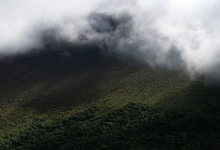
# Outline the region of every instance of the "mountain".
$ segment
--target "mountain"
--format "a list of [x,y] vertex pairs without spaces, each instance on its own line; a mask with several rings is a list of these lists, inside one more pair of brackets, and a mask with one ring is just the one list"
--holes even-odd
[[187,75],[182,72],[176,71],[172,71],[161,68],[153,69],[145,64],[127,56],[121,56],[115,55],[107,51],[102,51],[96,46],[73,46],[66,44],[55,43],[52,47],[49,43],[44,50],[33,50],[29,53],[13,56],[1,57],[0,63],[0,149],[8,150],[13,149],[124,149],[220,149],[220,89],[217,87],[204,85],[201,81],[191,81]]

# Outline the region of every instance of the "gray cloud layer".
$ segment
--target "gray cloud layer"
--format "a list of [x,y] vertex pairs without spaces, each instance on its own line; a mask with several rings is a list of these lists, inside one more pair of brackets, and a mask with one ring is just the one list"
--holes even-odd
[[57,32],[54,35],[56,40],[64,40],[73,44],[87,44],[96,43],[101,49],[124,55],[129,54],[141,59],[154,67],[161,66],[173,69],[181,69],[187,72],[193,78],[199,75],[204,75],[207,80],[212,79],[220,81],[217,76],[220,75],[220,15],[218,7],[220,2],[216,0],[118,0],[82,0],[78,1],[72,0],[64,0],[60,1],[56,0],[21,0],[17,1],[9,0],[0,0],[0,55],[5,54],[12,54],[24,52],[33,48],[41,48],[43,41],[42,36],[45,31],[52,29]]

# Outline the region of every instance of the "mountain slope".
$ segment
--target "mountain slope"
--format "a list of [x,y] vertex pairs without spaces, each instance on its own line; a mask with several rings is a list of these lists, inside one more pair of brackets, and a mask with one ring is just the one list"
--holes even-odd
[[0,112],[1,116],[0,133],[0,148],[3,149],[147,149],[220,149],[220,131],[220,103],[219,99],[220,93],[220,89],[216,87],[208,87],[199,82],[191,82],[187,76],[181,72],[169,71],[162,69],[153,70],[147,66],[132,59],[122,60],[112,55],[108,57],[94,47],[89,49],[83,48],[79,51],[72,51],[72,47],[67,47],[60,51],[55,51],[51,48],[46,51],[39,51],[13,58],[5,58],[0,65],[0,80],[2,84],[0,86]]

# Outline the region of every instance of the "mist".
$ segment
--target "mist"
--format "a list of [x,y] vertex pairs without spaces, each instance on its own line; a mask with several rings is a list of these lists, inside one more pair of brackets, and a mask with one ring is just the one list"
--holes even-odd
[[206,82],[220,82],[220,78],[217,77],[220,75],[220,15],[218,7],[220,2],[216,0],[155,0],[92,0],[88,1],[84,0],[79,1],[71,0],[65,0],[61,1],[55,0],[21,0],[17,1],[7,0],[0,0],[0,55],[15,55],[21,53],[25,53],[34,49],[43,49],[48,32],[57,41],[64,41],[76,45],[96,45],[106,53],[113,53],[122,56],[132,56],[146,63],[152,67],[162,67],[186,72],[193,79],[202,76]]

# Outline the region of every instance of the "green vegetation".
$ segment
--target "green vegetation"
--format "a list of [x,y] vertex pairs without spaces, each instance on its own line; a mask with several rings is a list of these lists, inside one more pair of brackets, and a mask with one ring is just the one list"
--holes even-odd
[[[78,65],[60,66],[58,69],[71,66],[73,70],[64,72],[55,75],[51,66],[48,61],[48,67],[38,69],[39,64],[35,64],[35,69],[29,69],[30,67],[23,64],[9,70],[15,75],[10,77],[10,72],[1,75],[2,79],[0,98],[0,149],[6,150],[17,149],[83,149],[179,149],[220,149],[220,89],[215,87],[206,86],[197,81],[191,82],[187,76],[182,73],[163,70],[153,70],[148,67],[139,64],[106,60],[108,61],[94,62],[90,65],[84,64],[85,67],[78,68]],[[28,72],[21,73],[24,68],[28,68]],[[16,74],[21,74],[18,81]],[[25,62],[24,64],[29,64],[33,67],[33,64]],[[43,74],[40,73],[45,71],[47,75]]]

